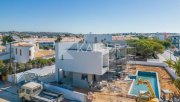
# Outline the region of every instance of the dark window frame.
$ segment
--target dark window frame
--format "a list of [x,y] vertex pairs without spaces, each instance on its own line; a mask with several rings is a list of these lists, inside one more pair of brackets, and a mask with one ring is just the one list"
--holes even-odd
[[16,56],[17,54],[17,47],[16,49]]
[[88,80],[88,75],[86,74],[81,74],[81,80]]

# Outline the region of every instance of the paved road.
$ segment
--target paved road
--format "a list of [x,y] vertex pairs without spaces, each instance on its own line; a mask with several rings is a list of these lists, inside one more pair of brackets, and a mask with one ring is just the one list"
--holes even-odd
[[7,83],[2,83],[0,80],[0,101],[3,100],[7,100],[9,102],[21,102],[18,96],[17,92],[18,86],[16,86],[6,82]]

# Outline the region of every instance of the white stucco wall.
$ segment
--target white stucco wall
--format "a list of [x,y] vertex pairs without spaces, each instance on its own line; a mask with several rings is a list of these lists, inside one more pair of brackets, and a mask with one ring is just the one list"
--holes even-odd
[[103,42],[102,41],[102,40],[106,42],[112,42],[112,35],[110,34],[87,34],[87,36],[86,34],[84,39],[86,39],[84,41],[88,43],[95,43],[95,36],[97,39],[97,43]]
[[56,64],[58,68],[60,68],[66,71],[79,72],[81,73],[96,74],[100,75],[104,73],[101,72],[102,65],[103,67],[102,62],[102,56],[101,58],[102,54],[99,52],[83,52],[85,53],[74,51],[68,51],[68,52],[72,57],[72,59],[66,59],[66,54],[64,54],[64,60],[59,59],[58,61],[57,59],[57,64]]
[[[68,45],[67,44],[71,44],[73,43],[69,43],[63,44],[65,43],[56,43],[56,68],[59,68],[65,70],[63,71],[67,71],[81,73],[91,74],[102,75],[109,69],[107,68],[103,68],[103,55],[108,53],[108,51],[103,51],[105,50],[99,51],[85,51],[83,52],[75,50],[69,50],[65,51],[64,49],[66,49]],[[63,61],[62,58],[62,54],[63,56]],[[105,61],[108,62],[110,61]],[[107,56],[106,58],[108,58]],[[109,65],[108,63],[107,65]],[[64,51],[66,52],[63,52]]]
[[84,88],[88,89],[89,88],[88,81],[89,80],[82,80],[81,78],[82,74],[80,73],[73,73],[73,86]]
[[[13,51],[15,58],[16,61],[20,63],[25,63],[29,61],[30,59],[33,60],[34,58],[34,54],[35,50],[34,47],[27,47],[17,46],[13,46]],[[29,51],[31,51],[31,56],[29,56]],[[22,55],[20,55],[20,50],[21,48]],[[17,49],[17,55],[16,52],[16,47]]]

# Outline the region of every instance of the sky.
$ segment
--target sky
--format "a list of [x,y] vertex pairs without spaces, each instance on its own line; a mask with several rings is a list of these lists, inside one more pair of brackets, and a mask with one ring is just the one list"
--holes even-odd
[[139,33],[158,32],[173,32],[180,33],[180,0],[0,0],[0,31],[17,31],[52,32],[59,32],[82,33],[90,33],[88,32],[97,33],[116,33],[135,32]]

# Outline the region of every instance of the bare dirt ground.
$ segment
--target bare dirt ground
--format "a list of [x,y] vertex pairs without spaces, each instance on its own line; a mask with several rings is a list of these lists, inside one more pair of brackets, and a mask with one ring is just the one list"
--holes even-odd
[[[93,92],[93,97],[92,102],[135,102],[135,99],[134,99],[128,95],[129,88],[132,82],[133,81],[129,81],[117,80],[118,81],[114,81],[110,83],[110,86],[115,86],[118,90],[118,87],[120,91],[118,92],[116,92],[108,90],[108,88],[104,88],[100,91],[102,92]],[[148,71],[152,71],[157,72],[159,76],[159,80],[161,89],[168,89],[173,92],[175,93],[173,94],[180,96],[180,93],[179,93],[177,88],[174,86],[173,81],[170,76],[164,69],[160,67],[146,66],[136,65],[136,69],[128,69],[128,72],[132,73],[130,74],[135,74],[137,70]]]

